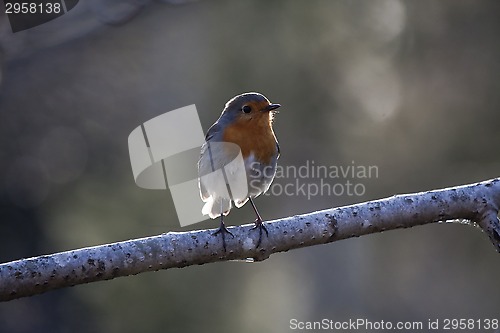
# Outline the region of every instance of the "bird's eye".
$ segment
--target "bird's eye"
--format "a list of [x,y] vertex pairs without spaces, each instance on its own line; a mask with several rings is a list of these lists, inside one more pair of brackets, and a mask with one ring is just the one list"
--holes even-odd
[[249,105],[245,105],[242,107],[242,111],[245,113],[250,113],[251,111],[251,107]]

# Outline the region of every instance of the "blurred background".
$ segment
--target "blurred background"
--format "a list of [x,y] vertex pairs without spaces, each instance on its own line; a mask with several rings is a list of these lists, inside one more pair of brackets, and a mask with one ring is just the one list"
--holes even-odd
[[[309,161],[328,166],[378,166],[378,177],[349,180],[363,184],[364,195],[269,195],[255,200],[263,217],[270,219],[407,193],[470,183],[500,176],[500,157],[498,153],[500,113],[500,1],[416,1],[384,0],[368,1],[244,1],[210,0],[190,2],[114,1],[82,1],[66,15],[38,27],[12,34],[5,14],[0,15],[0,262],[173,231],[217,227],[217,221],[208,221],[186,228],[180,228],[169,191],[144,190],[134,185],[127,145],[128,134],[143,122],[170,110],[196,103],[205,131],[218,117],[226,100],[240,93],[254,90],[283,105],[273,125],[281,146],[280,166],[300,166]],[[0,332],[201,332],[290,332],[290,320],[310,321],[328,318],[336,321],[363,318],[373,321],[423,321],[439,318],[500,318],[499,256],[480,229],[460,224],[438,224],[387,232],[274,255],[262,263],[226,262],[143,274],[64,289],[0,304]],[[227,224],[250,223],[254,217],[250,206],[230,213]],[[283,176],[276,185],[295,181]],[[325,179],[331,183],[345,183],[346,179]],[[306,184],[320,181],[303,178]]]

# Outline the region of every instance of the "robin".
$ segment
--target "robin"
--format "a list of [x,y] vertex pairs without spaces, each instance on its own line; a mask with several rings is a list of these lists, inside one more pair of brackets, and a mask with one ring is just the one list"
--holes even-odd
[[[239,209],[249,200],[256,215],[255,225],[252,229],[259,229],[259,237],[256,247],[261,245],[263,230],[268,237],[268,232],[256,207],[253,199],[268,190],[275,176],[277,161],[280,154],[280,148],[272,127],[273,120],[276,110],[282,105],[271,103],[263,94],[253,92],[238,95],[227,102],[220,117],[207,131],[198,164],[200,196],[205,203],[201,213],[214,219],[220,216],[220,226],[213,234],[221,234],[224,250],[226,250],[225,235],[235,236],[225,227],[224,218],[229,212],[233,203]],[[222,171],[223,177],[207,177],[208,173],[214,175],[216,171]],[[234,146],[240,157],[240,164],[235,157]],[[243,182],[243,187],[238,188],[232,184]]]

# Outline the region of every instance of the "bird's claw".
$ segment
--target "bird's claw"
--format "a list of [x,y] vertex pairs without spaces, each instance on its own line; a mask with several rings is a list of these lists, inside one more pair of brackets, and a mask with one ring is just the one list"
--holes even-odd
[[259,228],[259,238],[256,247],[257,249],[260,245],[262,240],[263,229],[265,231],[266,237],[269,237],[268,231],[263,222],[261,219],[256,219],[255,222],[254,220],[255,226],[250,229],[253,230]]
[[232,236],[233,239],[234,237],[233,233],[228,230],[223,223],[221,225],[216,231],[211,234],[214,236],[215,236],[220,233],[222,237],[222,240],[224,252],[226,252],[226,246],[225,235],[226,233]]

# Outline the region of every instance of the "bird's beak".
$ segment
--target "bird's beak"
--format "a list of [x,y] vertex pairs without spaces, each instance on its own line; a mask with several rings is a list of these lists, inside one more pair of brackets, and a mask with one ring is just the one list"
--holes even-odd
[[264,110],[264,111],[268,111],[268,112],[276,109],[282,106],[279,104],[269,104]]

